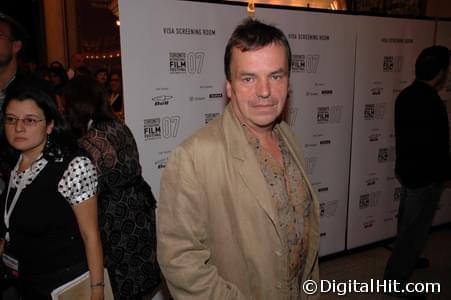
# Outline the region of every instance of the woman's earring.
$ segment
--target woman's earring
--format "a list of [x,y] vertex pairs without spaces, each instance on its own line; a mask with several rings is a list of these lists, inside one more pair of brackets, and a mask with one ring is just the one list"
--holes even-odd
[[50,145],[50,134],[47,134],[47,139],[45,148],[48,149]]

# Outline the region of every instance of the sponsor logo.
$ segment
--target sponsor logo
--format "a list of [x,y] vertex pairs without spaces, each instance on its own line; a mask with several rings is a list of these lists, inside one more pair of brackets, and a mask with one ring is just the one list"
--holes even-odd
[[333,94],[333,90],[322,90],[321,93],[323,95],[332,95]]
[[331,144],[331,141],[329,140],[322,140],[324,141],[320,141],[320,145],[327,145]]
[[314,173],[316,166],[317,161],[317,157],[305,157],[305,168],[306,172],[308,175],[312,175]]
[[383,90],[383,88],[381,87],[375,87],[371,89],[371,94],[374,95],[381,95],[381,94]]
[[144,119],[144,129],[143,127],[144,139],[146,141],[155,140],[163,138],[174,138],[177,136],[180,124],[180,116],[169,116],[169,117],[149,119]]
[[329,122],[329,116],[330,118],[329,111],[329,107],[318,107],[317,110],[317,123],[320,124],[325,124]]
[[320,213],[320,217],[323,217],[325,213],[325,203],[319,203]]
[[341,121],[343,106],[339,105],[335,105],[337,106],[332,106],[318,107],[317,110],[317,124],[336,124],[341,122]]
[[160,106],[167,105],[169,104],[169,100],[173,99],[173,96],[167,95],[160,95],[152,98],[152,102],[153,101],[155,106]]
[[186,73],[186,53],[180,52],[170,52],[169,55],[169,65],[170,73],[173,74],[182,74]]
[[400,72],[402,71],[403,61],[403,57],[401,56],[384,56],[383,59],[383,72]]
[[218,116],[221,113],[206,113],[205,116],[205,124],[207,124]]
[[320,59],[320,55],[316,54],[302,55],[298,54],[294,54],[293,56],[292,54],[292,61],[291,63],[292,67],[292,71],[296,73],[316,73],[318,68]]
[[378,205],[381,193],[380,191],[375,191],[377,192],[373,192],[360,195],[359,204],[359,209],[364,209],[376,207]]
[[148,141],[149,140],[153,140],[162,138],[161,137],[161,125],[160,118],[156,118],[154,119],[145,119],[144,122],[144,140]]
[[338,205],[338,200],[333,200],[331,201],[323,202],[319,204],[320,208],[320,217],[323,218],[328,218],[333,217],[335,216]]
[[223,98],[223,94],[221,93],[211,93],[213,94],[209,94],[209,99],[216,99],[220,98],[221,99]]
[[187,53],[183,52],[169,52],[169,70],[170,74],[187,74],[185,73],[194,74],[200,74],[202,71],[205,56],[205,52],[191,52]]
[[387,148],[380,148],[378,151],[378,162],[380,163],[393,162],[395,157],[395,147],[391,147]]
[[379,103],[377,104],[365,104],[364,113],[364,119],[367,120],[380,120],[384,119],[386,104],[387,103]]
[[378,141],[381,135],[382,134],[376,133],[369,135],[369,137],[368,137],[370,142]]
[[374,226],[375,221],[373,220],[370,220],[363,222],[363,227],[366,228],[370,228]]
[[304,144],[304,147],[307,148],[312,148],[317,146],[319,144],[315,143],[308,143]]
[[375,185],[378,180],[378,178],[376,177],[371,178],[367,179],[366,183],[368,187],[369,186]]
[[328,187],[321,187],[323,188],[318,188],[317,191],[319,192],[323,192],[328,191]]
[[165,168],[167,164],[168,159],[167,157],[162,159],[161,159],[155,162],[154,165],[155,165],[157,169],[163,169]]
[[190,96],[189,99],[189,101],[193,102],[198,101],[202,101],[206,99],[205,97],[197,96]]

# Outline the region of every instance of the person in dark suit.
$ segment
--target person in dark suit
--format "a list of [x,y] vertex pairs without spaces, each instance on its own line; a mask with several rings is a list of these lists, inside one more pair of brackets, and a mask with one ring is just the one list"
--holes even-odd
[[402,186],[398,218],[397,239],[393,250],[385,268],[384,278],[388,280],[398,280],[401,284],[405,284],[411,276],[427,240],[429,230],[443,190],[445,181],[451,179],[451,160],[450,156],[448,118],[446,107],[438,93],[445,85],[449,71],[449,49],[443,46],[433,46],[423,50],[416,60],[415,69],[416,78],[413,83],[402,91],[396,99],[395,108],[396,159],[395,172]]

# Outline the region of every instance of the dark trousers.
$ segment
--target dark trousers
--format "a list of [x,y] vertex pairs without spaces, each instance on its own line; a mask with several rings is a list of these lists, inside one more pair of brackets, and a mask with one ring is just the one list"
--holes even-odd
[[430,227],[431,227],[434,215],[438,205],[443,188],[443,184],[433,183],[426,186],[413,189],[402,187],[398,217],[397,239],[393,250],[385,268],[384,279],[398,280],[402,283],[406,283],[412,274],[417,260],[420,256],[426,243]]
[[84,273],[88,270],[86,263],[81,263],[57,271],[45,274],[41,274],[36,276],[22,276],[17,282],[17,287],[22,300],[52,300],[50,295],[53,290],[63,284],[75,278]]

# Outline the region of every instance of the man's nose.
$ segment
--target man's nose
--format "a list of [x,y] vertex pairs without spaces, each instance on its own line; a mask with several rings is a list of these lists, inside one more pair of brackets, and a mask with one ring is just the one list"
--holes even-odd
[[262,98],[266,98],[270,96],[271,94],[271,90],[270,86],[269,81],[268,79],[259,79],[257,83],[257,96]]

